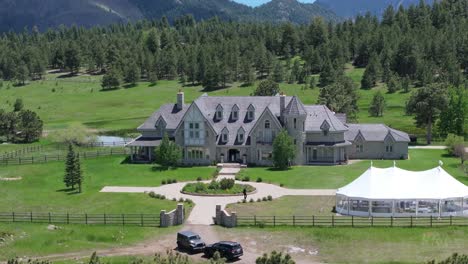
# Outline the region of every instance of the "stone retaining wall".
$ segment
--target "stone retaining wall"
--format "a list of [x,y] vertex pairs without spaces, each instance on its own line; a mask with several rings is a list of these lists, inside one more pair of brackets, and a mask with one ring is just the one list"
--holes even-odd
[[231,214],[230,214],[225,210],[221,210],[221,205],[216,205],[216,216],[214,217],[214,221],[216,225],[220,225],[221,226],[230,228],[238,226],[237,225],[237,216],[236,212],[231,212]]
[[160,227],[167,227],[172,226],[179,225],[183,224],[185,216],[184,204],[178,204],[176,209],[173,210],[167,213],[166,214],[166,210],[161,210],[160,215]]

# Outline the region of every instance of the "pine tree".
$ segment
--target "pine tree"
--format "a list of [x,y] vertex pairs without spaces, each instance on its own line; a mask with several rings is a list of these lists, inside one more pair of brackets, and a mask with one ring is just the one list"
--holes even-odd
[[379,91],[377,91],[374,95],[370,106],[369,109],[369,113],[370,115],[375,117],[379,117],[383,116],[383,114],[385,107],[385,99],[381,92]]
[[283,67],[280,61],[276,61],[278,62],[275,65],[275,66],[273,74],[273,80],[278,83],[282,82],[284,79],[284,72]]
[[283,170],[287,169],[290,165],[293,160],[294,160],[296,151],[295,146],[293,139],[286,130],[282,130],[275,138],[273,144],[273,163],[276,168]]
[[113,68],[103,76],[102,83],[101,85],[103,90],[110,90],[119,88],[119,87],[121,83],[121,78],[120,71],[116,69]]
[[63,181],[66,187],[68,188],[75,189],[74,172],[75,174],[75,152],[73,147],[70,143],[66,159],[65,170],[64,178]]
[[398,77],[393,75],[390,78],[389,82],[387,84],[388,93],[394,93],[399,90],[400,90],[401,86],[401,84]]
[[380,75],[380,63],[378,59],[376,54],[372,54],[369,62],[364,73],[363,77],[361,81],[361,88],[364,89],[369,89],[373,87],[375,87]]
[[136,64],[137,63],[131,63],[126,67],[125,72],[125,76],[124,81],[129,84],[133,86],[140,80],[141,72],[139,68]]
[[64,65],[71,73],[72,74],[76,74],[79,70],[79,68],[81,64],[80,53],[78,48],[75,42],[70,42],[64,54]]
[[320,87],[324,87],[333,83],[334,81],[335,83],[336,77],[337,75],[333,66],[329,60],[328,59],[325,63],[321,73],[320,72],[319,84],[320,82]]
[[15,101],[14,106],[14,110],[13,110],[14,112],[18,112],[22,110],[24,106],[23,101],[21,98],[17,98]]

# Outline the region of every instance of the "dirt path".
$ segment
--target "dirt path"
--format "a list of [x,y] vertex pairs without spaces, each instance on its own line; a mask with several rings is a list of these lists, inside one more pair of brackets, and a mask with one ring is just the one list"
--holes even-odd
[[[232,262],[239,264],[253,264],[257,258],[264,253],[274,250],[285,251],[285,246],[281,244],[284,242],[279,238],[274,238],[267,234],[259,236],[255,234],[251,235],[247,232],[231,232],[228,229],[205,225],[194,225],[186,224],[179,229],[182,230],[189,230],[197,233],[201,235],[204,241],[208,244],[224,240],[231,240],[236,241],[242,244],[244,249],[244,254],[239,260]],[[175,241],[176,235],[175,231],[174,233],[162,236],[155,239],[139,243],[132,246],[111,248],[98,250],[89,250],[68,253],[54,254],[38,257],[30,257],[34,259],[55,261],[64,260],[81,260],[89,258],[94,251],[101,257],[132,256],[152,256],[157,253],[165,254],[169,250],[177,250]],[[308,264],[319,263],[316,256],[312,256],[299,251],[295,252],[289,252],[297,264]],[[189,256],[189,258],[195,260],[206,260],[202,253],[192,255],[182,252],[182,254]],[[301,249],[301,245],[298,245],[293,247]],[[0,264],[6,264],[6,262],[0,262]]]

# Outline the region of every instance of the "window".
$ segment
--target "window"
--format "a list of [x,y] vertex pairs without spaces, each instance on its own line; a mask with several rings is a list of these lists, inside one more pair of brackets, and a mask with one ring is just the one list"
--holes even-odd
[[356,144],[356,152],[361,153],[363,152],[363,145],[362,144],[358,144],[357,146]]
[[294,125],[294,129],[297,129],[297,120],[295,117],[293,120]]
[[238,118],[238,111],[234,111],[233,113],[232,111],[232,118],[235,120],[239,119]]
[[270,121],[268,120],[266,120],[264,125],[265,129],[270,129]]
[[203,150],[195,149],[191,150],[189,150],[188,153],[188,158],[191,159],[203,159],[204,155]]
[[244,134],[243,133],[239,133],[238,136],[238,140],[239,142],[243,142],[244,140]]
[[248,111],[247,114],[247,119],[249,120],[253,120],[254,118],[254,112],[252,111]]
[[389,153],[393,152],[393,146],[391,145],[387,145],[386,148],[386,152]]
[[222,118],[222,112],[221,111],[217,111],[216,114],[216,118],[219,120],[223,119]]
[[297,145],[297,141],[298,140],[294,139],[294,145]]
[[222,140],[223,142],[227,142],[228,140],[228,136],[226,133],[222,135]]
[[201,134],[200,124],[195,122],[190,122],[189,125],[189,138],[192,139],[199,139]]
[[328,135],[328,130],[323,130],[323,135],[326,136]]

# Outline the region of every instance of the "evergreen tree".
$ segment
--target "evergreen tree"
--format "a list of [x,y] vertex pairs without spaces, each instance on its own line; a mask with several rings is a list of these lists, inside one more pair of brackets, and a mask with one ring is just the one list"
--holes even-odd
[[390,78],[389,82],[387,84],[388,93],[394,93],[399,90],[400,90],[401,86],[401,84],[398,77],[393,75]]
[[158,147],[155,148],[155,161],[160,165],[165,168],[173,167],[177,166],[182,158],[182,151],[178,145],[177,146],[175,142],[169,140],[167,133],[166,132],[161,143]]
[[467,131],[465,126],[468,126],[468,93],[462,88],[455,89],[451,89],[449,93],[449,102],[447,108],[441,112],[439,121],[437,126],[438,130],[441,135],[445,136],[449,134],[454,134],[460,136],[464,136]]
[[295,145],[293,139],[286,130],[282,130],[275,138],[273,144],[273,163],[275,167],[281,170],[286,170],[291,164],[295,157],[296,152]]
[[365,89],[369,89],[376,86],[376,84],[380,76],[380,63],[378,59],[376,54],[372,54],[369,62],[364,73],[361,83],[361,88]]
[[39,140],[42,134],[43,130],[43,122],[35,112],[28,110],[23,110],[18,113],[18,120],[17,118],[18,123],[17,128],[18,132],[16,136],[18,142],[29,143]]
[[65,172],[64,176],[63,181],[67,189],[68,188],[75,189],[76,184],[74,180],[74,176],[76,167],[75,160],[75,153],[74,148],[70,143],[68,150],[65,166]]
[[312,89],[316,88],[317,82],[317,81],[315,76],[311,76],[310,80],[309,81],[309,88]]
[[255,264],[295,264],[295,262],[294,262],[289,254],[283,255],[281,254],[283,253],[278,253],[275,251],[273,251],[269,257],[267,254],[265,254],[261,257],[257,258]]
[[415,124],[419,127],[426,127],[426,134],[427,144],[431,144],[432,140],[432,127],[434,123],[437,119],[442,111],[446,110],[448,102],[447,98],[446,91],[440,84],[433,84],[429,86],[421,88],[411,95],[406,107],[407,107],[406,111],[410,114],[414,114]]
[[329,109],[335,112],[342,113],[346,113],[349,119],[354,119],[358,110],[357,99],[358,101],[358,94],[353,80],[348,77],[341,77],[334,83],[321,88],[318,99],[318,104],[326,105]]
[[370,106],[369,109],[369,113],[370,115],[375,117],[379,117],[383,116],[383,114],[385,107],[385,99],[381,92],[379,91],[377,91],[374,95]]
[[260,82],[258,86],[254,92],[254,96],[273,96],[279,93],[279,84],[270,79],[268,79],[261,82]]
[[273,80],[278,83],[282,82],[284,79],[284,70],[282,65],[280,61],[278,61],[275,65],[274,71],[273,74]]
[[96,252],[93,252],[92,256],[91,256],[89,261],[88,264],[101,264],[100,260]]
[[76,152],[74,164],[75,162],[75,167],[73,175],[73,180],[78,186],[78,192],[81,193],[82,193],[83,177],[81,167],[81,163],[79,155],[79,153],[77,153]]
[[15,101],[14,106],[14,112],[18,112],[22,110],[24,106],[23,101],[21,98],[17,98]]
[[134,86],[140,79],[141,73],[139,68],[135,63],[131,63],[131,64],[127,66],[125,72],[125,76],[124,81],[129,84]]
[[324,66],[321,73],[320,72],[319,84],[320,82],[320,87],[324,87],[333,83],[336,81],[337,74],[333,66],[329,60],[327,60],[324,64]]
[[254,84],[256,78],[254,69],[249,61],[245,59],[242,63],[241,76],[241,81],[243,82],[243,86],[250,86]]
[[18,66],[18,67],[16,71],[15,77],[19,85],[25,85],[26,82],[29,78],[29,70],[26,64],[22,63]]
[[64,64],[65,68],[69,70],[72,74],[76,74],[79,70],[81,63],[79,50],[75,42],[70,42],[70,43],[64,53]]
[[102,79],[102,83],[101,85],[103,90],[108,90],[115,89],[119,88],[119,87],[121,83],[121,78],[120,71],[119,71],[116,69],[112,69],[104,75]]

